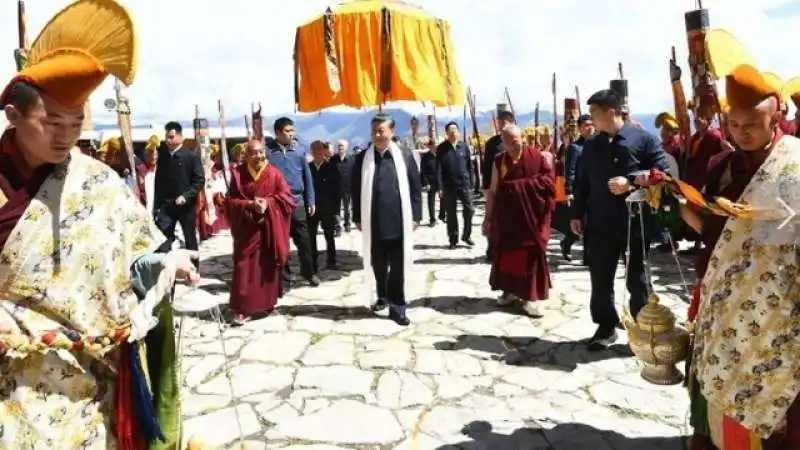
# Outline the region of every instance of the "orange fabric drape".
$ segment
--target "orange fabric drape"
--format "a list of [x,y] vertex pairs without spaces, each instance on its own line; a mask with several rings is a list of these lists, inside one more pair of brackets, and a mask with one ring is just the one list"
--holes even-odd
[[299,88],[298,111],[310,112],[337,105],[345,105],[357,108],[377,105],[386,101],[417,100],[429,101],[438,106],[460,105],[463,101],[464,92],[456,70],[456,63],[448,24],[433,17],[390,9],[390,35],[392,52],[390,68],[391,89],[385,100],[380,93],[381,68],[383,55],[383,11],[379,8],[344,14],[334,12],[333,33],[340,72],[341,90],[334,93],[329,84],[326,66],[323,16],[298,28],[297,37],[296,68],[299,72]]

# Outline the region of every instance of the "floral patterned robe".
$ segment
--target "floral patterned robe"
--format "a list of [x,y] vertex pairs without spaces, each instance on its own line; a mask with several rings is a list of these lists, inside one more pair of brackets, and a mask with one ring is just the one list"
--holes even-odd
[[10,334],[0,334],[0,410],[0,449],[116,449],[113,427],[115,382],[118,346],[125,338],[129,315],[138,302],[134,288],[136,263],[165,240],[151,218],[116,173],[103,163],[75,152],[44,181],[16,225],[0,255],[0,328],[12,329]]

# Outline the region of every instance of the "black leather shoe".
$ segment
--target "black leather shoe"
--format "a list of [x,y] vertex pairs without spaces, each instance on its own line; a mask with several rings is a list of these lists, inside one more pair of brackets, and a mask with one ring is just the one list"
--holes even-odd
[[566,261],[570,262],[572,261],[571,250],[571,249],[566,246],[564,241],[560,241],[560,247],[562,256]]
[[410,323],[410,321],[404,313],[399,313],[392,310],[389,313],[389,318],[396,323],[401,326],[408,326]]
[[473,247],[475,244],[473,240],[471,238],[467,237],[465,238],[463,238],[462,241],[463,242],[470,247]]
[[378,298],[378,299],[375,304],[373,304],[370,308],[372,312],[378,312],[383,310],[387,308],[388,304],[387,300],[384,298]]

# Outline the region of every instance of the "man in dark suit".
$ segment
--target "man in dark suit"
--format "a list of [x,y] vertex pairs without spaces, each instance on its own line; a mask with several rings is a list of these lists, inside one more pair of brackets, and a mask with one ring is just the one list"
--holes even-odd
[[327,158],[327,149],[322,141],[317,140],[311,144],[312,160],[309,164],[310,170],[314,185],[316,206],[315,214],[308,219],[309,226],[310,244],[314,273],[318,273],[318,257],[317,234],[321,224],[326,244],[327,262],[327,269],[337,269],[335,239],[336,216],[340,206],[341,180],[338,167]]
[[[436,176],[437,172],[436,149],[436,145],[430,144],[430,149],[421,154],[421,182],[422,190],[427,192],[427,207],[429,219],[429,224],[432,228],[436,223],[436,200],[438,196],[439,187]],[[441,212],[444,213],[444,208],[440,208]]]
[[[336,210],[336,236],[340,235],[342,230],[342,224],[339,215],[341,213],[343,217],[344,232],[349,233],[351,229],[351,194],[350,183],[352,176],[354,157],[348,154],[348,143],[345,139],[337,142],[336,149],[337,153],[330,161],[336,166],[339,173],[341,206]],[[319,190],[314,191],[319,193]]]
[[[583,220],[586,216],[585,228],[592,237],[587,244],[591,255],[589,266],[592,289],[590,304],[592,319],[599,326],[589,342],[589,350],[603,350],[617,340],[616,329],[620,322],[614,300],[614,285],[615,273],[622,253],[629,247],[630,260],[627,269],[627,288],[630,294],[630,311],[634,318],[645,304],[647,295],[652,291],[645,274],[643,251],[649,248],[646,230],[641,229],[639,218],[629,216],[626,199],[637,181],[634,173],[655,168],[669,173],[669,165],[664,151],[650,133],[622,120],[623,101],[614,90],[602,90],[592,95],[587,102],[592,120],[599,133],[585,145],[580,163],[581,170],[576,187],[571,228],[576,235],[583,235]],[[650,221],[649,209],[642,204],[645,228]],[[630,242],[628,242],[628,229],[630,225]]]
[[186,248],[190,250],[198,250],[198,243],[196,227],[196,204],[198,192],[204,187],[205,177],[200,155],[193,151],[182,147],[183,143],[182,126],[176,122],[168,122],[165,127],[165,145],[159,149],[154,185],[155,220],[158,227],[167,238],[167,242],[162,245],[161,251],[169,251],[175,239],[175,230],[176,224],[180,224],[184,237]]
[[[267,149],[267,157],[270,163],[282,173],[296,202],[296,207],[292,214],[290,228],[290,236],[296,247],[302,275],[312,286],[317,286],[321,283],[319,279],[314,273],[312,259],[308,226],[308,217],[314,216],[316,210],[314,186],[305,152],[298,149],[295,137],[295,126],[292,120],[286,117],[281,117],[274,122],[275,141],[273,146]],[[289,264],[285,264],[284,269],[285,285],[289,285],[291,281],[291,273]]]
[[445,127],[447,139],[438,146],[436,151],[437,169],[437,182],[440,195],[444,201],[446,213],[448,238],[451,249],[455,248],[458,242],[459,232],[458,228],[457,205],[458,201],[462,204],[463,226],[461,240],[469,246],[474,246],[471,236],[472,222],[474,211],[472,196],[473,171],[471,165],[471,156],[467,147],[460,139],[460,134],[458,126],[455,122],[449,122]]
[[[404,327],[410,323],[406,315],[405,280],[406,272],[411,270],[413,242],[412,229],[418,225],[422,215],[420,174],[412,152],[401,148],[391,140],[394,135],[394,121],[390,116],[380,113],[373,118],[371,124],[373,146],[357,156],[353,169],[352,189],[353,215],[357,228],[364,233],[364,264],[371,266],[375,280],[378,299],[373,305],[373,311],[379,311],[389,305],[389,318]],[[362,204],[362,179],[366,182],[370,200],[368,204]],[[362,221],[368,217],[367,226],[362,227]],[[405,177],[400,175],[405,171]]]
[[[575,152],[575,157],[571,165],[566,167],[566,187],[569,197],[571,205],[574,205],[574,198],[576,189],[580,182],[580,175],[582,172],[581,164],[584,146],[595,136],[595,129],[591,117],[587,114],[579,116],[578,123],[580,137],[573,143],[579,150]],[[572,233],[561,242],[562,253],[571,254],[571,248],[575,241],[582,238]],[[589,238],[584,227],[582,239],[584,248],[583,253],[583,265],[588,266],[589,255],[587,242]],[[585,225],[585,217],[583,222]]]

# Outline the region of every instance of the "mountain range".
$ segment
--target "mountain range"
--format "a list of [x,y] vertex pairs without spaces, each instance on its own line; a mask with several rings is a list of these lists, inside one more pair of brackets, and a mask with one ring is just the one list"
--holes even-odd
[[[301,141],[308,142],[315,139],[332,140],[345,139],[353,146],[357,145],[364,146],[369,140],[370,122],[376,111],[358,111],[356,112],[326,112],[311,114],[288,115],[295,123],[297,134]],[[401,139],[410,135],[410,122],[412,114],[402,109],[385,109],[384,112],[392,116],[396,122],[396,133]],[[489,134],[492,110],[476,113],[480,133]],[[437,117],[437,129],[441,135],[444,126],[451,121],[455,121],[462,126],[463,115],[448,114]],[[655,114],[640,114],[633,117],[644,125],[646,129],[657,135],[654,125]],[[534,111],[517,114],[517,122],[524,127],[532,126],[534,122]],[[244,117],[227,119],[227,127],[246,127]],[[264,116],[264,126],[266,134],[271,135],[272,122],[280,115]],[[552,112],[540,111],[540,124],[553,124]],[[420,123],[419,131],[420,135],[427,135],[427,116],[417,115]],[[117,127],[116,123],[95,124],[94,129],[99,130],[113,129]],[[154,123],[157,121],[138,116],[136,122],[146,122]],[[209,127],[217,127],[219,122],[215,119],[209,118]],[[468,115],[466,126],[467,131],[471,134],[472,124]],[[192,128],[191,120],[182,121],[183,127]],[[153,125],[135,126],[133,128],[149,128]]]

